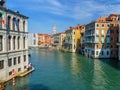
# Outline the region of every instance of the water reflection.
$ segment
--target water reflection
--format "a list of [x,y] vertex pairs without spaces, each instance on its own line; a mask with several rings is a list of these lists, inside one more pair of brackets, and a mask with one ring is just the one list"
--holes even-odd
[[120,64],[115,62],[111,62],[110,60],[95,60],[88,58],[85,57],[78,54],[72,53],[64,53],[59,51],[43,50],[38,49],[34,50],[34,48],[31,53],[33,53],[32,54],[30,59],[36,70],[34,72],[27,76],[16,80],[16,86],[14,87],[12,87],[12,85],[11,81],[7,83],[7,85],[6,90],[120,90],[120,72],[119,67],[120,69]]
[[82,64],[78,61],[81,59],[78,59],[76,54],[74,53],[72,53],[71,56],[71,66],[72,70],[71,68],[72,72],[73,75],[78,75],[80,71],[81,67],[80,65]]
[[7,83],[6,86],[5,90],[29,90],[29,76],[25,76],[27,77],[19,78],[15,79],[15,86],[12,86],[12,80]]
[[104,71],[103,72],[103,68],[104,68],[102,63],[97,60],[95,61],[94,62],[94,67],[93,74],[93,78],[92,83],[94,90],[106,90],[106,87],[105,87],[107,83]]

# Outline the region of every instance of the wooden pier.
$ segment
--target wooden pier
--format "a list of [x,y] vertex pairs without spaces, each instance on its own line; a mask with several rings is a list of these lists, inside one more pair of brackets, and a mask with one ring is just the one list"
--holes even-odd
[[30,73],[34,71],[35,70],[32,66],[32,69],[22,73],[16,77],[23,77]]
[[5,84],[2,82],[0,82],[0,90],[5,90]]

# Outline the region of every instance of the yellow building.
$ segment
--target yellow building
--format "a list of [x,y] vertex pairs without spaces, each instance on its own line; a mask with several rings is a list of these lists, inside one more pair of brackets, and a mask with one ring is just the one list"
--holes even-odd
[[66,51],[73,52],[79,51],[81,44],[82,41],[81,36],[83,39],[83,34],[82,36],[83,32],[83,24],[82,26],[78,25],[75,27],[71,27],[65,31],[66,35],[64,47]]

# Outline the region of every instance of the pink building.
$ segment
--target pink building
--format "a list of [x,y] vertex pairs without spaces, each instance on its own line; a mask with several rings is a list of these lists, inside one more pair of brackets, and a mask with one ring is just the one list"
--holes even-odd
[[38,46],[41,47],[46,47],[50,46],[51,42],[51,36],[47,34],[38,34]]

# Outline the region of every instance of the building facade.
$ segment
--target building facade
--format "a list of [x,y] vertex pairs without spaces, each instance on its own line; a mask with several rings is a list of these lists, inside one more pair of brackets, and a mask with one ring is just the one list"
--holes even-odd
[[51,37],[51,42],[52,48],[57,49],[59,49],[59,45],[61,44],[59,44],[60,42],[59,43],[60,39],[59,33],[56,34],[53,34]]
[[120,60],[120,15],[118,16],[119,24],[119,39],[118,44],[117,44],[119,49],[118,50],[118,60]]
[[84,52],[86,53],[84,54],[93,58],[110,58],[110,31],[109,29],[110,23],[106,21],[106,17],[103,17],[99,18],[99,19],[88,24],[87,24],[85,28],[86,28],[85,31],[85,50]]
[[64,32],[60,32],[62,33],[53,34],[51,37],[51,43],[52,47],[58,49],[62,49],[64,45],[63,46],[65,39],[66,33]]
[[76,34],[77,34],[75,28],[72,27],[68,28],[65,32],[66,34],[64,46],[65,50],[69,52],[76,52],[76,44],[77,46],[76,42],[78,42],[74,39],[76,39],[76,35],[78,37]]
[[8,80],[12,78],[12,71],[14,71],[15,76],[25,71],[26,71],[28,63],[28,47],[27,43],[28,37],[28,17],[27,17],[23,15],[18,12],[15,12],[4,7],[0,7],[0,22],[1,20],[0,25],[0,74],[1,72],[0,78],[0,82],[3,81],[4,81]]
[[110,33],[110,42],[111,46],[110,47],[111,53],[110,58],[118,59],[118,49],[119,49],[117,44],[119,39],[119,23],[118,16],[120,15],[116,14],[111,14],[107,17],[107,21],[111,22],[110,23],[110,29],[109,27]]
[[38,34],[36,33],[29,33],[28,36],[28,47],[38,47]]
[[78,48],[78,52],[82,54],[84,54],[84,50],[85,46],[84,43],[84,39],[85,27],[87,25],[84,24],[82,25],[80,25],[78,29],[80,30],[80,34],[79,37],[80,37],[79,40],[80,40],[79,43],[80,41]]
[[81,52],[82,54],[82,50],[84,46],[84,42],[83,44],[84,39],[85,25],[78,25],[74,27],[71,27],[65,31],[66,35],[64,45],[65,50],[71,52]]
[[86,25],[85,34],[85,55],[89,56],[93,58],[116,58],[117,60],[118,56],[118,48],[117,44],[118,40],[118,33],[119,35],[118,31],[119,29],[118,22],[119,24],[118,19],[118,15],[116,14],[111,14],[110,16],[106,17],[102,17]]
[[38,47],[49,47],[51,44],[51,36],[48,34],[38,34]]

